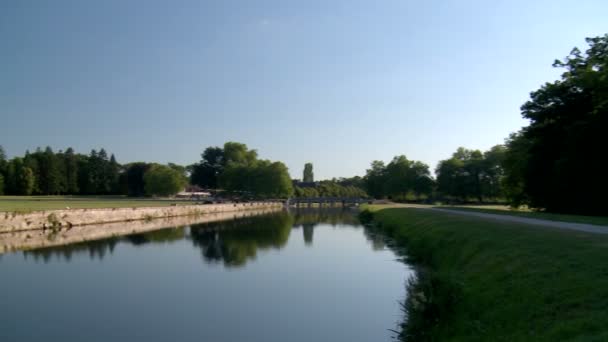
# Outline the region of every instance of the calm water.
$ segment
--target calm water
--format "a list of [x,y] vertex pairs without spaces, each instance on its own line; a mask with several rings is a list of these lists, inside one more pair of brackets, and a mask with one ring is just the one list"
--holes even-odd
[[224,222],[202,224],[71,245],[0,255],[0,341],[131,341],[135,340],[158,341],[389,341],[402,317],[399,304],[405,297],[405,283],[410,272],[383,243],[383,238],[366,231],[349,212],[306,211],[292,214],[278,213]]

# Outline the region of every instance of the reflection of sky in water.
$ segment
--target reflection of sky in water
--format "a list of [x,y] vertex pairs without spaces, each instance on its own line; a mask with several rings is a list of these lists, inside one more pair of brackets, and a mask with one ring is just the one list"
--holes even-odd
[[401,318],[398,302],[405,294],[406,267],[395,261],[394,253],[383,247],[382,238],[357,225],[351,214],[319,214],[315,210],[292,215],[281,213],[230,221],[169,229],[72,245],[4,255],[0,261],[2,276],[0,291],[12,294],[4,297],[0,318],[0,340],[54,340],[62,338],[91,341],[146,339],[150,341],[180,340],[185,341],[376,341],[389,340],[393,329]]

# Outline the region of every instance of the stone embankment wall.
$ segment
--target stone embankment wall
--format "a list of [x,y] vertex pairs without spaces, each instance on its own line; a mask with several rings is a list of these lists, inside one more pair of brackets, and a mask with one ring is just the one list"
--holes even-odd
[[75,209],[39,211],[28,213],[0,213],[0,233],[23,231],[39,229],[58,229],[86,225],[119,222],[135,221],[184,216],[196,216],[229,212],[252,210],[275,209],[283,208],[283,204],[278,202],[250,202],[252,203],[190,205],[162,207],[120,208],[92,209]]
[[46,247],[50,247],[120,236],[147,232],[165,228],[177,228],[197,224],[230,220],[275,212],[281,208],[272,208],[248,210],[240,210],[245,207],[237,207],[240,211],[229,211],[192,216],[167,217],[150,220],[140,220],[127,223],[120,222],[96,224],[77,227],[56,229],[17,231],[0,234],[0,254]]

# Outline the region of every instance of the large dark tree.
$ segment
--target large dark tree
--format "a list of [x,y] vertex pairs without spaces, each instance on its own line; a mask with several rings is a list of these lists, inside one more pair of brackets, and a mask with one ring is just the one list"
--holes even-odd
[[77,194],[79,189],[78,188],[78,158],[70,146],[63,155],[63,161],[65,168],[66,192],[70,194]]
[[47,147],[44,152],[35,152],[38,159],[39,167],[39,189],[41,194],[50,195],[54,195],[58,194],[62,191],[61,184],[62,186],[61,177],[61,171],[58,158],[52,150],[51,147]]
[[145,195],[145,188],[144,175],[152,165],[142,162],[138,162],[125,165],[126,171],[127,192],[129,196],[141,196]]
[[[565,60],[555,62],[553,66],[566,69],[560,80],[543,85],[540,89],[531,93],[531,99],[522,106],[522,116],[530,120],[530,125],[511,141],[510,145],[518,147],[509,151],[508,162],[507,179],[515,180],[520,175],[519,182],[531,206],[545,209],[549,211],[588,214],[607,214],[605,197],[608,192],[608,179],[604,165],[606,141],[605,135],[608,130],[608,35],[601,37],[587,39],[590,48],[584,53],[575,47]],[[513,162],[520,155],[524,155],[526,162],[523,166]]]
[[7,168],[8,164],[7,157],[4,149],[0,144],[0,175],[3,175],[5,178],[6,176]]
[[190,179],[191,183],[205,188],[218,188],[218,177],[223,171],[225,164],[224,152],[223,148],[217,147],[207,147],[201,155],[202,160],[198,163],[190,166]]

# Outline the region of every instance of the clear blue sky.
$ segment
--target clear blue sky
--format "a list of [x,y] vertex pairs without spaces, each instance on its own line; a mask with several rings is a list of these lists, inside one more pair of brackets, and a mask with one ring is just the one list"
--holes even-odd
[[566,56],[573,46],[585,47],[584,38],[608,33],[608,1],[417,1],[397,0],[375,1],[284,1],[244,1],[4,0],[0,2],[0,142],[11,157],[47,144],[57,150],[72,146],[80,153],[104,146],[122,162],[149,161],[188,164],[197,161],[203,148],[233,140],[259,150],[261,157],[286,162],[293,177],[300,178],[304,162],[313,162],[317,178],[362,175],[373,159],[388,160],[399,154],[428,163],[433,170],[438,160],[447,158],[459,146],[486,150],[526,124],[518,110],[533,89],[558,77],[560,71],[550,67],[554,59]]

